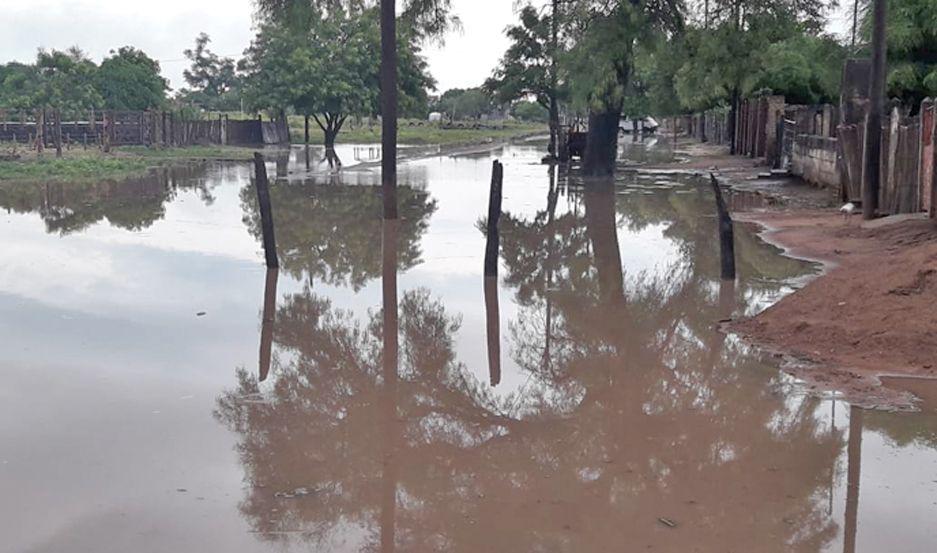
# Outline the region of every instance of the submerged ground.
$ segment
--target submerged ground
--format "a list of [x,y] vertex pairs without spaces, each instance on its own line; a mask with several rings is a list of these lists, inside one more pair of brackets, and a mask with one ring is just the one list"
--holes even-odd
[[[718,331],[719,320],[754,314],[805,283],[818,268],[782,256],[744,226],[737,237],[740,279],[734,287],[720,284],[712,202],[705,180],[623,171],[612,187],[584,189],[575,175],[541,166],[544,145],[533,142],[462,155],[415,158],[400,168],[400,223],[383,225],[374,147],[342,146],[340,174],[302,150],[269,155],[281,271],[269,274],[263,268],[257,208],[248,165],[233,162],[171,167],[125,182],[3,185],[0,194],[6,238],[0,273],[0,375],[0,551],[511,551],[887,551],[930,552],[937,540],[937,405],[911,415],[857,410],[833,395],[814,395],[778,369],[778,360]],[[482,276],[489,175],[495,157],[506,164],[498,281]],[[383,367],[382,283],[398,279],[400,364],[393,377]],[[670,155],[665,145],[628,144],[626,158],[653,163]],[[382,257],[381,243],[397,242],[396,264]],[[730,198],[738,207],[757,204],[758,199],[740,193]]]

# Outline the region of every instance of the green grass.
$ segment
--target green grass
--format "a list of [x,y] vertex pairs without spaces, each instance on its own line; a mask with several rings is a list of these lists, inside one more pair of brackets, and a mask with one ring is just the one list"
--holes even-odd
[[15,151],[21,158],[11,161],[0,161],[0,181],[29,181],[33,180],[56,181],[79,181],[95,179],[112,179],[128,177],[144,173],[151,167],[168,164],[217,159],[228,160],[249,160],[255,150],[249,148],[218,146],[195,146],[184,148],[153,149],[140,146],[115,148],[109,155],[95,149],[80,149],[66,150],[60,159],[55,157],[55,152],[47,150],[41,158],[33,151],[23,150],[21,145],[15,148],[9,144],[1,144],[0,157]]
[[[399,124],[398,143],[410,145],[447,145],[485,141],[489,139],[504,140],[549,131],[544,124],[511,121],[499,122],[479,122],[479,125],[491,126],[488,128],[446,128],[437,123],[422,122],[422,126],[417,125],[418,120],[401,120]],[[357,127],[347,123],[337,138],[338,143],[378,143],[381,139],[381,126],[376,121],[373,126],[363,125]],[[291,116],[289,120],[292,143],[302,143],[304,139],[304,125],[302,116]],[[318,125],[310,121],[310,144],[320,144],[324,143],[324,136]],[[470,127],[476,122],[455,122]]]
[[[35,151],[24,149],[23,145],[0,143],[0,159],[12,152],[21,157],[12,161],[0,161],[0,181],[80,181],[96,179],[117,179],[140,174],[155,166],[205,160],[250,160],[256,148],[225,146],[194,146],[182,148],[149,148],[142,146],[128,146],[116,148],[108,155],[95,148],[88,149],[76,148],[63,152],[63,158],[57,160],[54,150],[46,150],[42,157],[38,157]],[[413,145],[451,145],[510,139],[547,131],[545,125],[516,122],[493,123],[490,128],[445,128],[438,124],[425,123],[419,127],[414,120],[401,120],[399,128],[399,143]],[[380,125],[376,124],[372,128],[365,125],[355,127],[350,125],[339,134],[338,143],[380,143]],[[294,143],[301,143],[303,138],[303,118],[290,117],[292,139]],[[321,130],[312,122],[310,138],[312,144],[322,144],[324,139]]]

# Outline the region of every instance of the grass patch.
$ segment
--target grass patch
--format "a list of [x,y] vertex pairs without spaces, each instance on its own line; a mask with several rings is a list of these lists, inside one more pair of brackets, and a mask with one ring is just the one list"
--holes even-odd
[[42,157],[38,157],[35,151],[23,150],[22,146],[4,145],[0,149],[0,155],[15,153],[20,159],[9,161],[0,161],[0,181],[29,181],[34,180],[57,181],[78,181],[96,179],[116,179],[142,174],[152,167],[169,164],[208,160],[250,160],[257,149],[222,146],[195,146],[183,148],[170,148],[158,149],[141,146],[129,146],[116,148],[108,155],[97,149],[76,149],[63,151],[63,158],[56,158],[54,151],[47,150]]
[[[484,141],[488,139],[505,140],[541,132],[548,133],[548,128],[544,124],[509,121],[495,123],[489,122],[478,122],[479,128],[449,128],[437,123],[414,120],[403,120],[399,121],[398,143],[410,145],[446,145]],[[349,121],[337,137],[337,143],[379,143],[381,139],[381,126],[376,122],[371,126],[365,125],[355,126]],[[302,117],[292,116],[289,119],[291,139],[293,143],[302,143],[304,139],[304,125]],[[314,121],[310,122],[310,144],[324,144],[324,134]],[[467,127],[471,127],[476,122],[460,122]],[[480,128],[484,124],[489,128]]]

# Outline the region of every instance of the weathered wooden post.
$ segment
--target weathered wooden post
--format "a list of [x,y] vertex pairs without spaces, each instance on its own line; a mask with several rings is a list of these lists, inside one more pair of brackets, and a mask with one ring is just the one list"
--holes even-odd
[[721,264],[721,278],[725,280],[735,280],[736,274],[734,244],[734,234],[733,221],[724,201],[721,188],[717,179],[714,174],[710,173],[710,178],[717,206]]
[[493,166],[490,190],[487,229],[486,251],[484,263],[484,273],[486,277],[497,276],[499,251],[499,236],[498,225],[501,213],[503,180],[503,165],[495,159]]
[[[931,107],[932,113],[932,143],[930,165],[931,163],[930,176],[930,201],[929,208],[930,216],[937,224],[937,99]],[[922,116],[922,121],[925,119]]]
[[53,112],[53,135],[57,158],[62,158],[62,139],[61,116],[61,111],[57,107]]
[[276,311],[276,307],[278,276],[278,269],[274,268],[268,268],[266,272],[264,300],[262,316],[261,339],[259,355],[259,375],[258,380],[261,382],[265,381],[269,373],[271,363],[273,335]]
[[109,153],[111,150],[111,128],[113,124],[111,111],[104,111],[103,115],[102,144],[104,153]]
[[38,157],[42,157],[44,150],[44,142],[45,110],[41,109],[36,111],[36,126],[35,145]]
[[262,154],[254,153],[255,173],[255,182],[261,219],[262,237],[267,268],[275,269],[279,267],[277,254],[273,219],[265,160]]

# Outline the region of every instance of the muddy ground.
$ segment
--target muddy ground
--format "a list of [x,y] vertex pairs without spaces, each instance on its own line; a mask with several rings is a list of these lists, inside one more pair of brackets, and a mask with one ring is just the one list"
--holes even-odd
[[840,392],[853,403],[869,407],[913,409],[917,400],[908,391],[907,379],[881,379],[890,376],[937,379],[937,224],[923,216],[888,217],[863,224],[858,214],[846,219],[840,212],[834,195],[792,179],[758,179],[766,169],[751,159],[728,156],[724,149],[701,144],[682,144],[683,162],[654,169],[682,168],[702,172],[712,171],[735,188],[759,192],[770,200],[759,210],[735,214],[736,220],[763,226],[763,238],[786,251],[789,255],[821,263],[824,270],[807,285],[753,318],[732,322],[726,328],[788,358],[787,369],[817,390]]

